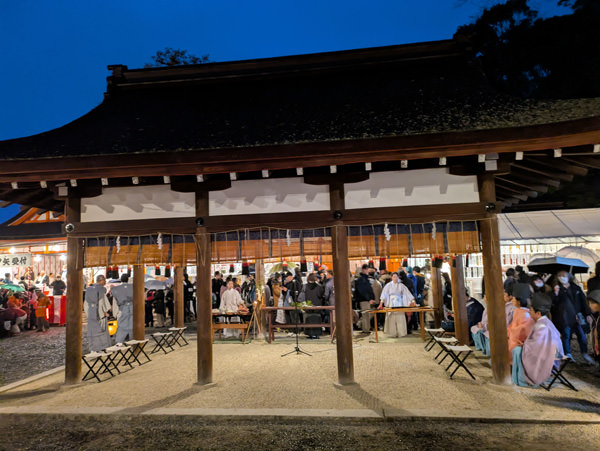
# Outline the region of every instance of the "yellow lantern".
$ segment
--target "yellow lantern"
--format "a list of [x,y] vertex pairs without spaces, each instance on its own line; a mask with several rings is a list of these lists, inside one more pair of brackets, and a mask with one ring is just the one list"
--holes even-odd
[[118,327],[118,324],[117,320],[110,320],[112,321],[108,321],[108,327],[109,335],[111,336],[115,335]]

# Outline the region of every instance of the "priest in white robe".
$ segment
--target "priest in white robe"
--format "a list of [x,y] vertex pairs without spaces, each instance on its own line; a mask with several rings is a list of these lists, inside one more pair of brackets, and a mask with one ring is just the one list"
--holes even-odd
[[[395,307],[408,306],[414,301],[414,297],[410,290],[401,282],[397,273],[392,274],[392,282],[386,284],[382,291],[379,308],[385,307],[390,308]],[[384,333],[392,337],[401,337],[407,335],[407,329],[406,314],[402,312],[391,312],[386,314],[386,319],[384,329]]]

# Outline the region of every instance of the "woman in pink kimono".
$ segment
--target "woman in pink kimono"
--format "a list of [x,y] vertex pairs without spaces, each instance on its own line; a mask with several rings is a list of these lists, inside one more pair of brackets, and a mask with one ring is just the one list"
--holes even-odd
[[524,342],[531,332],[536,322],[531,317],[528,306],[528,299],[513,298],[513,303],[515,307],[513,314],[512,322],[507,327],[509,354],[512,356],[513,349],[518,346],[523,346]]

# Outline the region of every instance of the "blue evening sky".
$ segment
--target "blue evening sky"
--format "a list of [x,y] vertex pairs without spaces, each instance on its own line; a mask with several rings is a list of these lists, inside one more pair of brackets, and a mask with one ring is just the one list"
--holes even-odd
[[[85,114],[102,101],[109,64],[124,64],[131,68],[143,67],[157,51],[166,47],[185,49],[198,56],[209,54],[211,60],[217,62],[418,42],[451,38],[458,26],[473,21],[485,6],[495,3],[487,0],[254,0],[0,0],[0,47],[3,60],[0,76],[0,140],[26,136],[59,127]],[[555,14],[557,0],[531,0],[530,5],[546,14]],[[6,215],[0,210],[0,220]]]

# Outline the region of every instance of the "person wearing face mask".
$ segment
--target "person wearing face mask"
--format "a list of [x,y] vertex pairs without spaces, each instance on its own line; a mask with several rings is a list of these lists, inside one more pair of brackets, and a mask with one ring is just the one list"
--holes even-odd
[[534,293],[546,293],[547,289],[544,280],[538,275],[536,275],[531,278],[531,285]]
[[582,327],[585,322],[585,317],[590,316],[591,312],[585,296],[579,286],[571,282],[567,271],[560,271],[557,275],[557,282],[553,289],[552,298],[552,319],[557,328],[560,333],[565,355],[572,359],[570,342],[573,331],[576,334],[581,352],[584,359],[588,364],[594,364],[594,360],[588,355],[587,339]]

